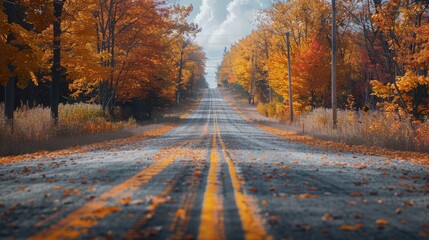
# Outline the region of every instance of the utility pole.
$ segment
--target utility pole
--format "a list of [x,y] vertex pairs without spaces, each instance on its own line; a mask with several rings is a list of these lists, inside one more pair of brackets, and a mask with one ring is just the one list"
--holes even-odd
[[292,93],[293,95],[292,88],[292,77],[291,66],[290,47],[290,42],[289,38],[290,34],[289,32],[286,33],[287,47],[288,66],[288,71],[289,89],[289,101],[290,119],[290,123],[293,123],[294,118],[293,109],[293,100]]
[[251,75],[249,87],[249,104],[254,104],[254,90],[255,66],[255,52],[256,51],[252,50],[251,71]]
[[179,103],[180,103],[180,94],[182,78],[183,62],[183,56],[184,52],[183,49],[183,45],[181,48],[180,57],[179,70],[178,79],[177,88],[178,86],[177,93],[177,97],[176,102]]
[[337,63],[336,56],[337,47],[336,38],[337,33],[336,24],[336,1],[332,0],[332,71],[331,75],[332,87],[331,93],[332,91],[332,107],[333,125],[333,129],[337,129],[337,102],[336,83],[337,74],[336,71],[336,61]]

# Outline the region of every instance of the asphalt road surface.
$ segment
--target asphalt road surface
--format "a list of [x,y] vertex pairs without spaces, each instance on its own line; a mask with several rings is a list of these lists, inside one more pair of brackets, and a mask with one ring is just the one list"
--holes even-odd
[[103,148],[83,153],[10,163],[0,165],[0,239],[146,239],[347,239],[427,239],[429,234],[429,174],[427,166],[383,158],[315,148],[299,143],[290,142],[263,131],[246,121],[225,102],[218,90],[207,90],[198,108],[180,125],[164,135],[117,146]]

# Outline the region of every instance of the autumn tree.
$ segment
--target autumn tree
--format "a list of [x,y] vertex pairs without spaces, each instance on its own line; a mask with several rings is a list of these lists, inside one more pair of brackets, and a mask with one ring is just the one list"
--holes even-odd
[[14,103],[14,92],[16,84],[22,88],[26,86],[29,81],[35,80],[34,72],[36,72],[41,63],[40,61],[42,53],[36,41],[34,41],[36,33],[31,30],[35,27],[30,18],[31,14],[28,14],[25,2],[17,1],[0,1],[1,5],[0,14],[0,53],[2,57],[0,59],[0,84],[5,85],[5,117],[10,123],[13,119]]
[[372,82],[376,96],[392,101],[384,103],[387,111],[397,111],[409,114],[415,119],[421,119],[428,114],[429,109],[427,104],[429,99],[428,88],[429,80],[428,76],[429,60],[428,54],[429,50],[428,38],[429,30],[429,18],[428,11],[429,3],[426,1],[401,1],[389,1],[384,3],[380,1],[373,1],[377,10],[373,17],[374,23],[377,28],[385,58],[385,68],[387,69],[388,77],[387,83],[377,80]]

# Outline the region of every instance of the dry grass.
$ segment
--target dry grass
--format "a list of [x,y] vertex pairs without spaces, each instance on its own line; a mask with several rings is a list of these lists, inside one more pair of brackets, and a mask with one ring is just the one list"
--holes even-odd
[[[70,105],[59,105],[59,115],[60,117],[58,126],[53,126],[50,116],[50,108],[37,107],[30,109],[26,107],[21,108],[16,110],[14,114],[13,131],[7,126],[2,113],[0,120],[0,155],[8,155],[21,146],[25,146],[25,144],[48,140],[60,137],[81,135],[85,133],[91,133],[112,131],[124,128],[132,127],[136,124],[134,118],[124,122],[113,122],[103,116],[100,106],[91,104],[76,104]],[[4,106],[0,104],[0,112],[4,113]]]
[[413,127],[408,119],[399,120],[394,114],[379,112],[369,112],[342,110],[338,111],[338,126],[335,131],[332,127],[332,111],[329,109],[316,109],[314,111],[301,115],[295,123],[296,128],[303,129],[305,134],[326,140],[331,140],[348,144],[374,146],[384,147],[392,149],[411,151],[429,152],[429,143],[428,139],[429,129],[429,123],[416,123]]

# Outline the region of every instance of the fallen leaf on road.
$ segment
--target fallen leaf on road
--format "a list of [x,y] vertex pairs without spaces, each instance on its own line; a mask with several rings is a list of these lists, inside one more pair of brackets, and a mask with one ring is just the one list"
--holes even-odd
[[306,193],[307,194],[303,194],[295,195],[295,198],[300,199],[310,199],[317,198],[318,196],[314,194],[310,194]]
[[346,225],[344,224],[340,226],[340,229],[344,231],[355,231],[359,230],[363,228],[363,224],[357,223],[359,224],[351,225]]
[[406,206],[410,206],[408,207],[414,206],[414,201],[405,201],[404,204]]
[[350,195],[353,197],[362,197],[363,195],[363,194],[359,192],[355,192]]
[[21,174],[30,173],[33,171],[28,167],[25,166],[21,172]]
[[172,198],[169,196],[164,197],[160,196],[148,196],[147,199],[150,204],[154,204],[156,205],[163,204],[169,201],[171,201]]
[[144,203],[144,201],[139,199],[137,199],[132,201],[128,204],[131,205],[139,205]]
[[261,203],[262,206],[266,207],[268,205],[266,201],[267,200],[263,200]]
[[117,200],[119,204],[125,205],[129,205],[132,200],[132,197],[129,195],[125,195],[123,196],[119,199]]
[[380,226],[388,225],[389,223],[390,222],[384,219],[378,219],[377,221],[376,219],[376,224]]
[[247,190],[252,193],[253,193],[257,192],[257,188],[256,187],[252,187]]
[[311,226],[304,224],[299,224],[295,226],[302,231],[309,231],[311,230]]
[[160,226],[156,227],[150,227],[145,229],[140,232],[142,238],[147,238],[156,236],[158,233],[162,231],[162,227]]
[[396,214],[401,214],[402,212],[402,208],[397,208],[395,211]]
[[335,219],[334,216],[333,217],[330,213],[326,213],[322,216],[322,220],[325,221],[331,221]]
[[115,212],[119,212],[120,211],[120,207],[115,205],[115,206],[100,208],[93,212],[96,215],[94,216],[96,219],[100,219],[103,218],[108,215]]
[[96,198],[96,196],[92,195],[90,196],[86,196],[84,199],[88,201],[92,200]]
[[178,209],[176,213],[176,218],[182,219],[182,220],[186,219],[186,215],[187,213],[186,209]]

